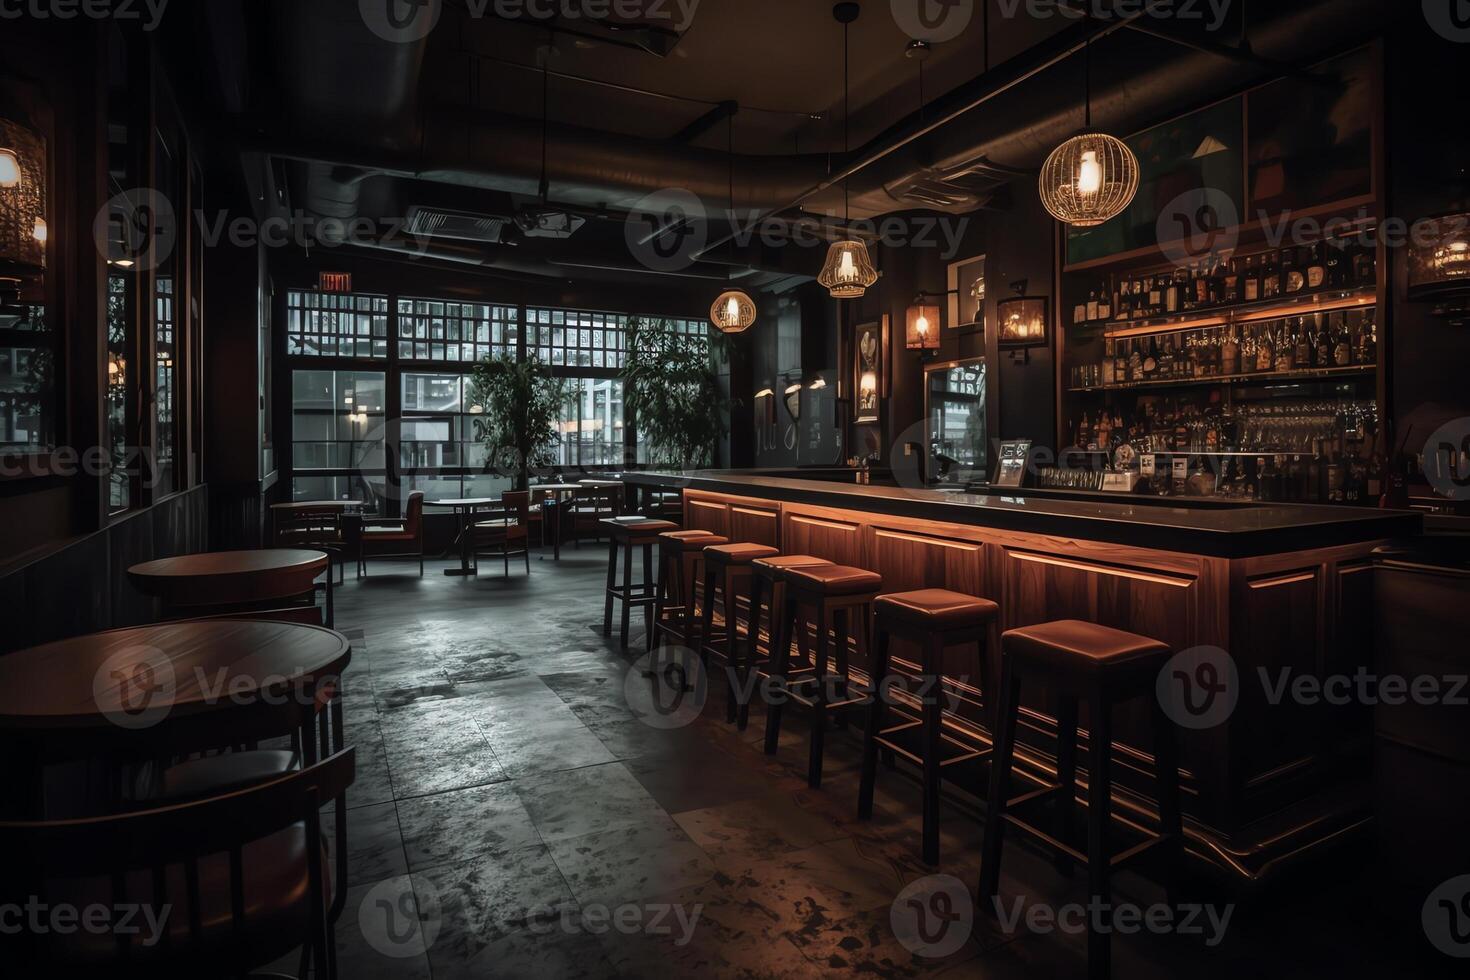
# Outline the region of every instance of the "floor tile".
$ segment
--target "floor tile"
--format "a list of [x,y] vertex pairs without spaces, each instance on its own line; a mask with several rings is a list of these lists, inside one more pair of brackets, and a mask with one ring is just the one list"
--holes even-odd
[[486,853],[520,849],[542,843],[532,821],[519,795],[510,783],[498,783],[398,801],[397,812],[409,868],[416,872],[447,864],[471,860]]
[[711,881],[715,874],[714,862],[668,816],[661,814],[645,822],[616,828],[585,836],[552,841],[548,846],[576,900],[585,908],[590,904],[611,907],[627,903],[639,903],[661,894]]
[[544,841],[548,843],[626,827],[635,827],[667,815],[620,762],[517,780],[514,784]]
[[[346,816],[348,885],[353,886],[407,874],[408,869],[394,803],[386,802],[347,810]],[[329,805],[323,810],[322,829],[334,858],[336,841],[335,832],[336,818],[334,808]]]

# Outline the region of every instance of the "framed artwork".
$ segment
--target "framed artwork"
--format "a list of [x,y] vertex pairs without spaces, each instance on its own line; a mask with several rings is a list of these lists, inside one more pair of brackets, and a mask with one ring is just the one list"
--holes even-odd
[[998,344],[1004,348],[1042,347],[1048,344],[1047,321],[1047,307],[1048,301],[1046,297],[1016,297],[997,302]]
[[985,273],[986,257],[981,255],[951,263],[948,267],[947,288],[949,295],[948,328],[969,331],[984,331],[987,287]]
[[880,419],[881,404],[886,391],[887,351],[889,328],[889,316],[885,314],[880,321],[859,324],[854,330],[853,343],[853,398],[855,423],[877,423]]

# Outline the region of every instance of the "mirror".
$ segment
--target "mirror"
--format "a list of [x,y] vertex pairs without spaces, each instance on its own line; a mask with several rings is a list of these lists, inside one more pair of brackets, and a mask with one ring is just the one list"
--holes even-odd
[[987,366],[984,357],[931,365],[925,369],[925,440],[927,455],[927,478],[930,483],[963,485],[975,481],[985,481],[988,477],[986,403]]

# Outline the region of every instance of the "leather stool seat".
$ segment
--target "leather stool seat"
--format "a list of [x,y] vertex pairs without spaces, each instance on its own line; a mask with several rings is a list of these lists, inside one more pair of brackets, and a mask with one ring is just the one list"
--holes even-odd
[[813,591],[832,596],[854,595],[875,592],[882,587],[882,577],[877,573],[850,566],[827,564],[793,568],[786,571],[786,578],[789,583],[801,589]]
[[780,555],[772,557],[756,559],[753,563],[757,571],[778,575],[790,569],[834,564],[828,560],[806,555]]
[[696,530],[687,531],[668,531],[660,533],[659,540],[661,547],[666,547],[684,552],[695,551],[700,551],[709,546],[726,544],[728,539],[706,531]]
[[886,617],[920,628],[938,630],[972,629],[993,621],[999,616],[999,606],[990,600],[943,589],[927,589],[910,592],[886,594],[878,597],[875,603],[876,615]]
[[1156,640],[1098,624],[1073,620],[1061,620],[1010,630],[1003,636],[1007,652],[1027,662],[1053,669],[1073,669],[1098,670],[1128,665],[1147,667],[1167,659],[1170,654],[1169,646]]
[[728,543],[711,545],[705,549],[707,558],[733,565],[747,565],[758,559],[775,557],[780,554],[779,549],[763,545],[745,542],[747,543]]
[[679,525],[669,521],[653,519],[642,519],[635,521],[616,518],[606,518],[599,521],[601,527],[614,537],[623,538],[635,535],[641,537],[660,534],[679,530]]

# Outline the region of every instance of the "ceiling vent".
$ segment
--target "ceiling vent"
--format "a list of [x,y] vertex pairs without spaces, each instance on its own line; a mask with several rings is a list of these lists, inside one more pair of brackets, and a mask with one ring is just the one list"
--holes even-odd
[[409,235],[415,237],[435,237],[491,244],[501,243],[504,231],[510,222],[505,218],[482,214],[427,207],[414,206],[409,209],[405,231]]

